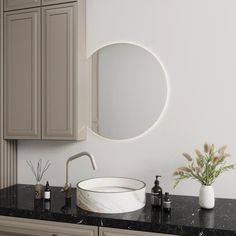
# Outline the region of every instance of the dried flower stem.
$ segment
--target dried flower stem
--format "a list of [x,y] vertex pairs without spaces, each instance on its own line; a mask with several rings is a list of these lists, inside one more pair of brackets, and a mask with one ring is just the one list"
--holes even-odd
[[225,159],[230,155],[226,152],[225,154],[226,146],[221,147],[218,151],[216,151],[214,145],[210,145],[206,143],[204,145],[204,154],[202,154],[197,148],[196,151],[197,156],[194,160],[188,153],[183,153],[183,155],[187,160],[189,164],[185,167],[179,167],[174,173],[175,179],[175,183],[174,188],[183,180],[188,179],[194,179],[204,185],[211,185],[216,179],[220,175],[224,172],[236,168],[235,164],[226,165]]

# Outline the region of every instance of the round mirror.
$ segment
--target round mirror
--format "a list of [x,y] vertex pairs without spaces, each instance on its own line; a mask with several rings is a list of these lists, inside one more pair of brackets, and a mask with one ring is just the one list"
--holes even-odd
[[93,96],[93,130],[100,135],[112,139],[125,139],[132,138],[141,134],[153,126],[160,116],[165,106],[167,97],[167,84],[166,75],[160,62],[149,52],[143,48],[132,44],[124,43],[119,43],[103,47],[93,54],[92,58],[93,64],[92,78]]

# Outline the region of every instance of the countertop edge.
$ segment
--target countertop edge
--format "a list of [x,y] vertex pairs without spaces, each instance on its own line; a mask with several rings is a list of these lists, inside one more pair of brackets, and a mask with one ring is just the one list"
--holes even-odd
[[[119,219],[110,219],[102,217],[95,218],[91,216],[83,216],[79,217],[71,215],[62,215],[58,213],[40,214],[33,213],[27,210],[13,210],[11,211],[7,208],[0,208],[0,214],[1,216],[21,218],[24,219],[39,220],[56,222],[61,223],[84,225],[112,228],[137,231],[157,233],[170,234],[177,235],[192,236],[196,235],[203,236],[205,235],[210,236],[215,236],[220,234],[222,236],[236,236],[236,231],[230,230],[226,230],[214,228],[215,229],[197,227],[193,226],[187,226],[168,224],[156,224],[145,222],[139,222],[127,220]],[[4,212],[8,209],[8,213]]]

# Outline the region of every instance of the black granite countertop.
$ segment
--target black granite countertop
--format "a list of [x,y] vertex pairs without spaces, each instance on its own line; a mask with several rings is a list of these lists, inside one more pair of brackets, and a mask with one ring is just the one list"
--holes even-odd
[[60,192],[60,188],[56,187],[52,187],[52,196],[49,211],[49,206],[45,204],[43,200],[34,200],[34,187],[30,185],[15,185],[15,186],[0,190],[0,215],[25,218],[71,223],[107,227],[125,229],[180,235],[193,236],[205,236],[203,235],[216,236],[220,235],[227,236],[236,235],[236,200],[224,199],[216,199],[216,205],[214,210],[207,210],[199,209],[197,197],[177,196],[171,196],[172,200],[172,209],[170,214],[160,210],[153,210],[150,204],[150,196],[148,193],[146,206],[142,209],[134,212],[121,214],[102,214],[87,212],[76,207],[75,194],[75,190],[73,190],[73,196],[70,202],[66,202],[63,193]]

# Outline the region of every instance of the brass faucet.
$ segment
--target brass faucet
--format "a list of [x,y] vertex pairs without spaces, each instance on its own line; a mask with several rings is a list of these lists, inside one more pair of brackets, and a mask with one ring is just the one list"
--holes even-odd
[[65,192],[65,198],[71,198],[71,184],[69,183],[68,176],[68,169],[69,163],[73,160],[74,160],[83,156],[85,156],[89,157],[90,160],[93,168],[95,171],[97,168],[96,163],[94,158],[93,155],[92,155],[87,152],[82,152],[80,153],[79,153],[75,155],[74,155],[69,158],[68,159],[66,163],[66,181],[65,186],[60,190],[63,192]]

